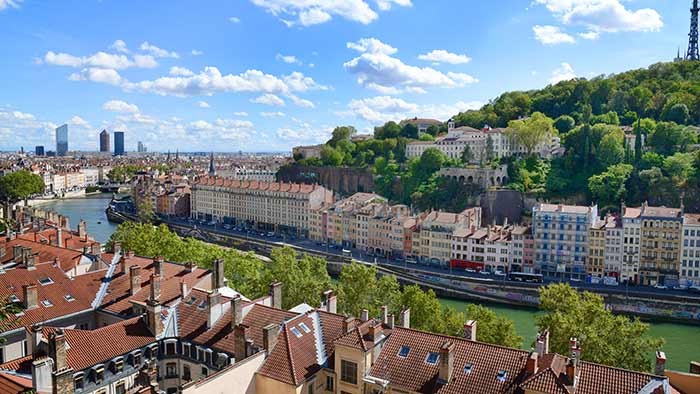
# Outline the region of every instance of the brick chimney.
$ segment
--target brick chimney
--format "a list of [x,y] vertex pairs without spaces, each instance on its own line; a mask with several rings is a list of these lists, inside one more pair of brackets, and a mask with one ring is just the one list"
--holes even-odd
[[468,340],[475,341],[477,340],[477,321],[475,320],[468,320],[464,325],[463,334],[464,338]]
[[94,242],[91,246],[91,254],[92,254],[96,256],[100,256],[102,252],[102,248],[100,243],[96,242]]
[[406,308],[401,311],[399,315],[399,325],[404,328],[410,328],[410,308]]
[[395,325],[395,318],[394,314],[389,314],[387,320],[387,324],[388,328],[393,330]]
[[248,327],[242,324],[240,324],[235,327],[234,332],[234,356],[236,362],[243,360],[247,357],[247,342],[246,331]]
[[330,313],[337,313],[337,297],[333,291],[334,290],[326,290],[323,294],[324,301],[322,307],[325,310]]
[[280,328],[278,324],[269,324],[263,328],[263,348],[267,350],[268,354],[270,354],[274,348],[277,343],[278,336]]
[[355,328],[356,320],[354,317],[346,317],[343,321],[342,325],[343,333],[348,333],[354,329]]
[[225,276],[224,272],[225,268],[225,263],[223,259],[216,259],[213,264],[214,267],[212,277],[212,290],[224,287],[225,285]]
[[31,249],[29,249],[26,257],[25,265],[28,271],[29,270],[35,270],[36,268],[36,256],[32,253]]
[[185,268],[187,272],[193,272],[195,271],[197,267],[194,263],[195,262],[187,261],[189,262],[185,262]]
[[444,342],[440,349],[440,360],[438,380],[447,383],[451,382],[453,373],[454,357],[454,350],[455,346],[452,342]]
[[581,354],[581,350],[578,344],[577,338],[573,337],[571,337],[569,342],[570,346],[571,356],[576,362],[577,365],[580,360]]
[[272,308],[282,309],[282,283],[278,281],[274,281],[270,286],[269,292],[272,299]]
[[132,265],[129,269],[130,281],[130,293],[132,296],[138,292],[141,288],[140,266],[136,265]]
[[365,321],[369,320],[369,311],[366,309],[362,309],[361,314],[361,318],[360,318],[362,322],[367,322]]
[[149,329],[154,336],[159,337],[163,333],[164,327],[163,322],[161,316],[161,312],[162,308],[158,300],[150,299],[146,301],[146,321],[148,325]]
[[17,263],[22,263],[23,261],[23,247],[20,245],[13,245],[13,261]]
[[384,306],[381,306],[381,320],[383,324],[387,324],[388,322],[388,308],[386,305],[382,305]]
[[180,283],[180,294],[183,299],[188,295],[188,288],[187,283],[183,280],[181,280]]
[[164,260],[163,256],[158,256],[153,259],[154,268],[154,275],[156,275],[160,278],[163,278],[163,270]]
[[114,242],[112,248],[113,255],[114,254],[116,254],[121,253],[122,247],[121,243],[119,242]]
[[49,335],[49,356],[53,359],[54,365],[54,372],[60,371],[64,370],[68,368],[67,359],[66,339],[62,328],[58,328]]
[[57,237],[56,245],[61,248],[64,247],[62,228],[61,227],[57,227],[56,230],[56,239]]
[[23,305],[25,309],[34,309],[38,307],[38,290],[36,284],[26,284],[22,286],[23,292]]
[[537,353],[541,355],[549,354],[549,331],[550,330],[546,329],[538,334],[535,347]]
[[150,278],[150,282],[151,282],[149,298],[150,300],[157,301],[160,299],[161,293],[161,279],[158,275],[152,274]]
[[86,223],[84,220],[80,220],[77,227],[78,231],[78,235],[81,240],[83,240],[87,241],[88,237],[87,229],[86,227]]
[[207,294],[207,328],[212,328],[216,323],[221,316],[222,308],[220,303],[221,297],[220,293],[216,290],[211,291],[213,292]]
[[121,255],[119,261],[119,272],[120,272],[126,275],[128,272],[127,264],[128,262],[127,258],[125,255]]
[[655,375],[662,376],[664,376],[665,372],[666,358],[665,352],[659,350],[656,353]]
[[382,324],[377,323],[375,324],[371,324],[369,327],[368,333],[370,340],[371,340],[376,344],[384,337],[383,332]]
[[235,329],[235,327],[241,324],[243,319],[243,315],[242,308],[243,301],[240,295],[236,295],[235,297],[231,299],[230,304],[231,302],[231,329]]
[[536,374],[538,370],[538,361],[539,357],[538,352],[531,351],[528,357],[528,359],[526,363],[526,372],[531,375]]

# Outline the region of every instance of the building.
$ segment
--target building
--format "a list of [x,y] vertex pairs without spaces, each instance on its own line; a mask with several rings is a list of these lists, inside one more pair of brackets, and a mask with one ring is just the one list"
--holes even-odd
[[439,127],[444,123],[440,121],[435,119],[428,119],[413,117],[415,118],[409,119],[404,121],[405,123],[415,125],[418,130],[418,134],[419,136],[423,134],[427,133],[428,128],[432,126],[440,128]]
[[535,248],[535,260],[536,270],[546,278],[558,280],[567,280],[572,279],[581,280],[585,279],[586,271],[586,260],[588,256],[589,236],[589,230],[598,215],[597,205],[589,207],[540,203],[533,208],[533,236]]
[[56,156],[66,156],[68,149],[68,125],[64,124],[55,129],[56,137]]
[[685,214],[683,218],[682,252],[680,272],[680,285],[684,287],[689,287],[691,286],[700,287],[700,215],[696,214]]
[[296,160],[314,158],[319,158],[320,160],[321,155],[321,151],[324,145],[320,144],[319,145],[305,146],[300,146],[294,147],[292,151],[294,159]]
[[600,278],[604,275],[605,257],[606,225],[605,221],[598,218],[593,218],[593,222],[589,230],[588,253],[585,266],[588,276],[594,278]]
[[120,131],[115,131],[114,134],[114,155],[117,156],[122,156],[125,154],[124,141],[124,132]]
[[525,225],[515,225],[511,231],[512,247],[512,258],[510,271],[515,272],[534,273],[534,243],[531,226]]
[[604,270],[605,276],[610,283],[617,283],[620,279],[622,275],[623,259],[623,242],[624,236],[621,217],[617,215],[608,215],[605,219],[605,251]]
[[110,152],[110,136],[109,132],[105,129],[103,129],[99,136],[100,140],[100,152],[102,153],[106,153]]
[[467,208],[459,213],[453,213],[437,211],[425,212],[416,218],[416,228],[412,235],[412,256],[424,263],[445,266],[452,263],[453,250],[452,241],[455,233],[462,236],[468,230],[479,228],[481,224],[481,207]]
[[249,226],[260,230],[290,233],[308,236],[311,211],[333,201],[333,193],[321,186],[315,185],[232,180],[227,178],[211,177],[203,177],[194,181],[191,188],[191,214],[193,218],[215,222]]
[[145,146],[142,141],[138,141],[137,144],[137,152],[139,153],[143,153],[147,152],[147,148]]
[[645,203],[640,207],[641,233],[639,277],[639,283],[647,285],[661,284],[672,287],[678,285],[680,268],[681,245],[683,218],[681,209],[649,206]]
[[45,151],[44,146],[40,145],[39,145],[35,147],[35,156],[43,156],[45,155]]
[[621,281],[637,283],[639,279],[639,270],[641,251],[640,247],[641,243],[641,208],[637,208],[627,207],[623,205],[622,208],[623,246],[622,264]]

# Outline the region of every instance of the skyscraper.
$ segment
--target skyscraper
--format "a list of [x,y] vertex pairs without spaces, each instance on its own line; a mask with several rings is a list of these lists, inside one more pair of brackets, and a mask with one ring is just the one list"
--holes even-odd
[[55,129],[56,135],[56,156],[65,156],[68,151],[68,128],[67,123]]
[[35,156],[44,156],[45,154],[44,146],[36,146],[35,149]]
[[109,132],[104,129],[100,134],[100,152],[103,153],[108,153],[110,150],[110,136]]
[[115,131],[114,134],[114,154],[115,156],[119,156],[124,155],[125,151],[124,150],[124,132],[119,131]]
[[138,141],[137,144],[137,152],[142,153],[148,152],[146,147],[143,143],[142,141]]

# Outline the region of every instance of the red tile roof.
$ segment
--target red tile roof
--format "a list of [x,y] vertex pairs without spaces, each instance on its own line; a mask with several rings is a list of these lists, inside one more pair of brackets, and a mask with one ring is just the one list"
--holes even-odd
[[14,394],[26,392],[33,391],[32,379],[22,376],[17,375],[10,373],[4,372],[0,372],[0,394]]
[[321,187],[318,185],[291,183],[265,182],[259,181],[235,180],[236,179],[207,176],[196,179],[193,183],[193,185],[211,186],[218,186],[233,189],[262,190],[278,191],[283,192],[308,194]]
[[0,264],[6,264],[10,262],[14,259],[13,251],[13,247],[17,245],[27,248],[31,248],[32,252],[35,257],[36,263],[53,262],[57,259],[63,271],[68,272],[79,264],[81,257],[83,256],[82,251],[78,251],[66,248],[62,248],[55,246],[21,238],[16,239],[6,242],[5,246],[6,250],[6,254],[4,258],[0,259]]

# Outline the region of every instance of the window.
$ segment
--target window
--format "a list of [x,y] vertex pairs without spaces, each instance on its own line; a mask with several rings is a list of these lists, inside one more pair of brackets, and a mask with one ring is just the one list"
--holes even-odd
[[123,370],[124,363],[123,359],[118,359],[114,364],[115,373],[121,373]]
[[138,351],[134,353],[133,354],[133,365],[135,366],[139,366],[141,363],[141,353],[142,352]]
[[333,376],[326,376],[326,383],[325,390],[328,391],[334,391],[334,380]]
[[54,305],[48,300],[46,299],[41,301],[42,305],[44,305],[46,307],[51,307]]
[[74,377],[74,389],[75,391],[82,390],[84,387],[84,379],[82,374],[81,374]]
[[298,338],[302,336],[302,334],[296,327],[292,327],[291,329],[292,333],[294,333],[295,336],[298,337]]
[[188,305],[193,305],[196,301],[196,297],[192,296],[190,296],[188,300],[185,303]]
[[71,302],[75,300],[75,299],[71,294],[67,294],[63,297],[67,300],[65,301]]
[[166,378],[172,378],[177,377],[177,364],[175,363],[167,363],[166,366]]
[[357,384],[357,365],[356,363],[344,360],[341,360],[341,381],[355,385]]
[[308,387],[308,394],[314,394],[314,381],[310,381]]
[[207,302],[206,300],[202,300],[199,304],[197,308],[202,310],[206,308]]
[[104,375],[104,366],[99,366],[94,369],[94,373],[95,381],[98,385],[99,384],[103,381]]
[[39,283],[42,285],[48,285],[54,283],[54,281],[49,277],[39,278]]
[[16,303],[20,302],[20,299],[15,295],[13,294],[9,296],[9,300],[14,303]]
[[201,373],[202,377],[204,377],[208,376],[208,369],[206,367],[202,367],[201,369]]
[[126,393],[125,386],[125,382],[123,381],[121,381],[117,383],[115,387],[115,394],[124,394]]
[[299,324],[299,326],[304,332],[309,333],[311,331],[309,327],[304,323],[303,322]]
[[430,352],[427,356],[425,362],[428,364],[432,365],[436,365],[438,361],[439,357],[439,353],[434,352]]
[[410,347],[406,345],[403,345],[400,349],[398,353],[398,356],[402,358],[406,358],[408,355],[410,351]]
[[171,342],[170,343],[166,343],[166,354],[169,355],[174,355],[175,353],[175,343]]
[[466,363],[464,367],[464,373],[467,374],[471,373],[473,369],[473,364],[469,363]]
[[507,378],[507,371],[503,370],[502,370],[498,372],[497,379],[500,382],[505,382]]
[[186,364],[184,364],[183,367],[183,374],[182,376],[183,380],[190,381],[191,379],[191,373],[190,366]]

